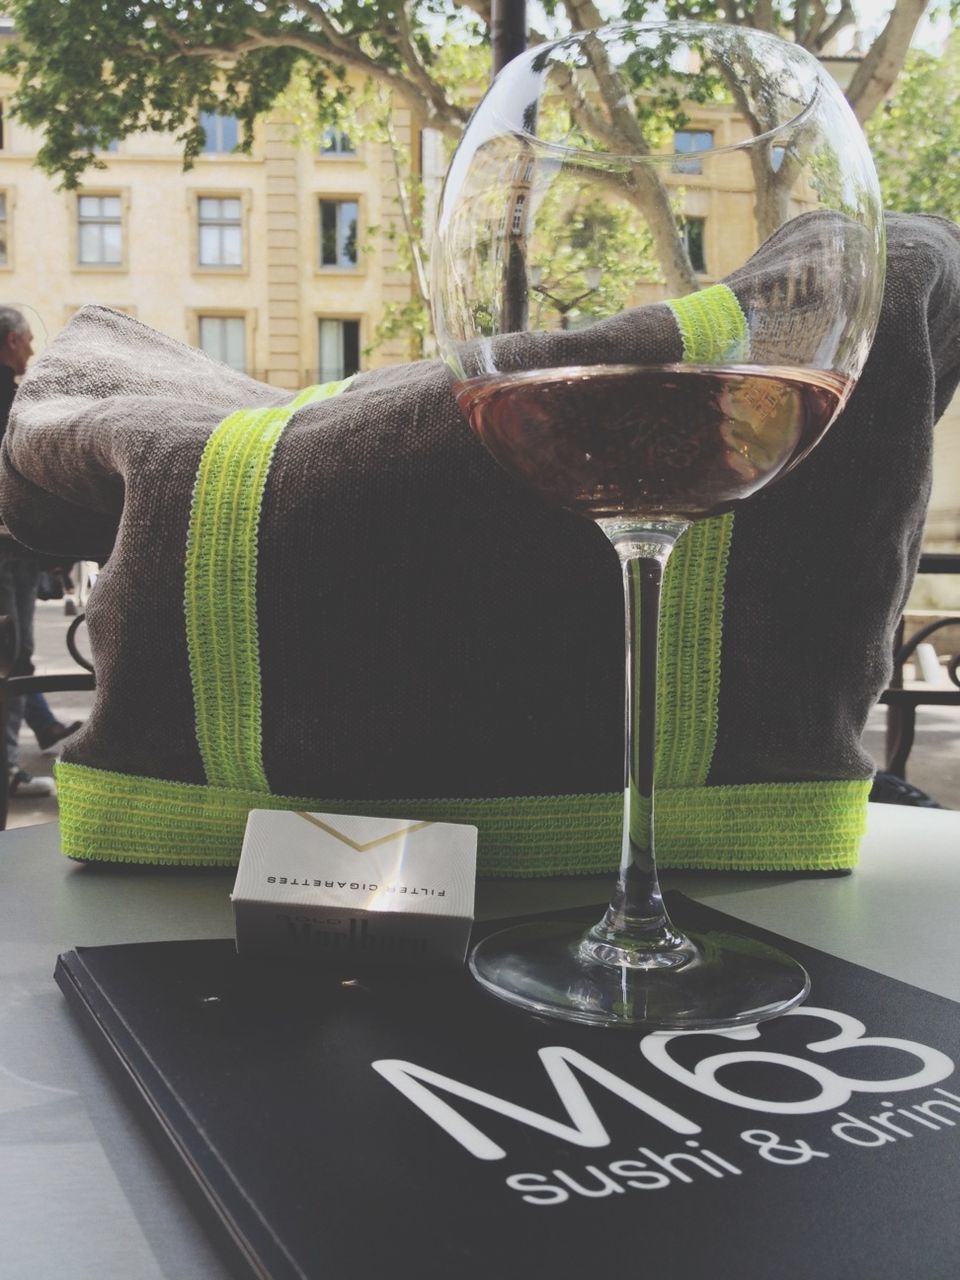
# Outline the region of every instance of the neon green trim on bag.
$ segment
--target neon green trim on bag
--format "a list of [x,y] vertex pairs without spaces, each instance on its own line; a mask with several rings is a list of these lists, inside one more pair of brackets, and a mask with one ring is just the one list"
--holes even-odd
[[[251,808],[361,814],[477,824],[479,830],[479,869],[482,876],[523,877],[610,873],[619,863],[623,802],[620,794],[468,799],[338,800],[282,796],[139,777],[61,762],[55,766],[60,805],[62,852],[75,859],[182,865],[235,866],[238,860],[247,816]],[[840,870],[854,867],[866,819],[867,782],[772,783],[660,791],[657,801],[658,862],[664,867],[737,871]]]
[[188,652],[195,707],[196,733],[207,781],[214,786],[269,790],[262,759],[260,659],[257,623],[256,580],[259,521],[266,481],[276,444],[293,415],[304,405],[339,394],[353,379],[308,388],[283,407],[233,412],[216,427],[204,448],[193,496],[187,543],[184,604]]
[[[658,681],[657,766],[658,804],[663,802],[664,789],[705,786],[716,744],[725,578],[733,532],[733,513],[694,523],[680,539],[666,567],[661,608]],[[683,361],[695,364],[720,364],[749,358],[750,338],[746,318],[734,293],[722,283],[666,304],[674,315],[683,343]]]
[[749,359],[750,347],[749,329],[746,317],[735,294],[727,285],[718,284],[677,299],[670,300],[665,303],[674,314],[683,344],[683,360],[688,363],[711,364],[743,363]]
[[664,788],[705,786],[716,744],[721,668],[721,650],[725,579],[733,530],[732,513],[697,523],[684,533],[667,563],[661,606],[658,678],[657,759],[656,782],[661,796]]

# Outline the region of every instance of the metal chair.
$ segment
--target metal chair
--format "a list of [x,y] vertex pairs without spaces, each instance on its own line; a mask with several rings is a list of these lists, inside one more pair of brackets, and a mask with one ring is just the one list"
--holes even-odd
[[[878,700],[887,707],[885,772],[905,780],[907,763],[914,742],[917,708],[922,705],[932,705],[960,707],[960,653],[951,657],[947,665],[947,673],[956,689],[907,689],[903,687],[903,667],[914,654],[918,646],[939,630],[954,625],[960,625],[960,617],[949,616],[933,621],[920,629],[904,643],[904,622],[901,618],[894,639],[894,673],[890,685]],[[960,573],[960,555],[947,553],[927,553],[921,556],[918,568],[920,574]]]

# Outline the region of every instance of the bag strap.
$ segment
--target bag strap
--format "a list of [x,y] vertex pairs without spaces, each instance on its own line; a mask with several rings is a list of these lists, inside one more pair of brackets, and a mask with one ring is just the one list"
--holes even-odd
[[[716,746],[725,579],[734,525],[733,512],[694,523],[682,536],[667,564],[662,593],[657,698],[656,785],[661,788],[703,787],[706,783]],[[733,291],[720,284],[666,303],[674,315],[683,344],[683,363],[715,365],[749,360],[750,338],[747,320]]]
[[194,697],[196,734],[208,785],[264,792],[270,791],[262,760],[262,709],[257,604],[257,548],[262,505],[269,470],[280,436],[300,407],[339,395],[353,379],[309,387],[283,407],[258,410],[241,410],[226,417],[211,434],[203,452],[193,493],[186,551],[184,603],[191,681]]

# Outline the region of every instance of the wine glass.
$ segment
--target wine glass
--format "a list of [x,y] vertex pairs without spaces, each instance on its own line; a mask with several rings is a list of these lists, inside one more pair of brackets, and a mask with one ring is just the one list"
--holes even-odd
[[753,29],[712,23],[670,22],[610,26],[533,48],[502,69],[476,110],[448,167],[432,250],[434,323],[462,413],[496,460],[545,498],[597,522],[620,557],[625,595],[626,667],[625,802],[621,865],[611,903],[600,922],[544,919],[489,935],[471,953],[471,972],[493,994],[535,1013],[591,1024],[675,1028],[727,1027],[775,1016],[803,1000],[810,981],[798,962],[768,945],[732,934],[681,932],[665,911],[656,873],[654,839],[658,619],[664,567],[685,528],[729,511],[792,468],[817,443],[847,400],[865,361],[878,317],[885,268],[882,216],[875,172],[859,126],[829,74],[805,50]]

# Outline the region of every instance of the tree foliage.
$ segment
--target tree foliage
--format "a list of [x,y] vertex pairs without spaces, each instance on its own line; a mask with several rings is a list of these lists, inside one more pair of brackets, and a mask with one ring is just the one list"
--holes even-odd
[[[309,78],[320,112],[334,115],[345,100],[349,72],[378,80],[414,108],[425,123],[455,137],[469,115],[471,85],[462,79],[449,47],[489,48],[489,0],[117,0],[11,0],[7,7],[17,32],[0,65],[19,79],[13,109],[27,125],[44,128],[40,164],[69,187],[77,185],[85,168],[98,165],[97,148],[143,128],[178,135],[188,165],[204,145],[197,111],[224,111],[238,116],[247,125],[243,146],[249,147],[253,119],[276,103],[297,68]],[[552,30],[532,33],[532,41],[565,29],[591,29],[611,17],[637,21],[656,15],[722,20],[777,32],[820,54],[834,37],[856,21],[850,0],[741,0],[731,5],[728,0],[634,0],[602,10],[593,0],[547,0],[543,7]],[[927,0],[895,0],[887,21],[854,77],[849,96],[861,119],[870,114],[894,82]]]
[[[658,279],[660,267],[651,235],[640,232],[623,203],[601,198],[590,184],[556,185],[548,194],[538,213],[536,239],[529,252],[531,266],[539,272],[532,299],[535,309],[530,319],[533,327],[540,328],[545,314],[569,315],[573,324],[617,313],[628,305],[637,281]],[[589,269],[597,270],[597,283],[590,280]]]
[[868,127],[868,135],[878,170],[885,207],[900,212],[938,214],[960,222],[960,33],[953,34],[941,58],[919,51],[911,53],[893,95]]
[[[390,130],[390,103],[404,102],[421,122],[454,139],[459,136],[487,76],[490,60],[490,0],[8,0],[16,32],[0,59],[0,67],[17,80],[12,113],[43,134],[38,163],[68,188],[78,186],[86,169],[104,166],[101,153],[111,142],[145,130],[177,136],[188,168],[204,146],[201,112],[234,114],[243,125],[240,150],[250,150],[256,117],[297,100],[301,118],[316,130],[351,119],[351,127],[389,146],[395,163],[402,230],[390,229],[418,287],[411,303],[385,316],[378,336],[426,330],[426,313],[419,219],[421,195]],[[817,55],[856,20],[851,0],[722,0],[600,0],[542,0],[547,30],[530,32],[531,44],[569,30],[591,30],[612,19],[632,21],[666,17],[721,21],[784,35]],[[928,0],[892,0],[888,17],[857,69],[847,95],[858,117],[865,120],[890,90]],[[698,287],[669,191],[656,179],[634,195],[651,229],[652,245],[644,245],[636,269],[646,274],[651,252],[671,293],[682,294]],[[620,109],[622,91],[612,82],[605,106],[614,149],[637,154],[656,148],[662,131],[683,126],[683,102],[658,101],[653,109],[636,95],[631,113]],[[764,166],[759,150],[750,156],[755,172],[757,227],[762,239],[778,224],[793,177],[789,157],[777,171]],[[729,74],[724,89],[758,135],[767,129],[751,85]],[[707,79],[692,95],[708,100],[718,87]],[[358,107],[362,101],[380,103],[376,111]]]

